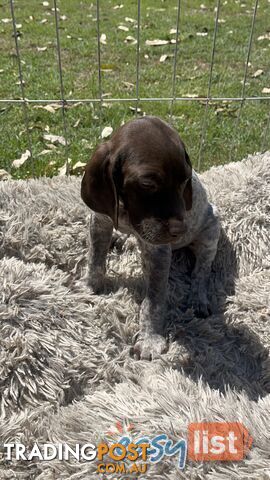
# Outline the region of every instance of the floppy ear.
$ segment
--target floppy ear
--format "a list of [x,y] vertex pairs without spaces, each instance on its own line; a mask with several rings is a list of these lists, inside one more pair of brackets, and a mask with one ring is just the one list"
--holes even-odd
[[114,224],[115,228],[118,228],[118,221],[119,199],[114,179],[114,165],[110,155],[110,151],[107,143],[106,143],[99,146],[86,167],[81,186],[81,197],[88,207],[95,212],[107,215],[111,218]]
[[[186,209],[187,211],[191,209],[192,207],[192,176],[187,182],[184,191],[183,196],[185,204]],[[189,166],[191,170],[191,174],[192,172],[192,165],[188,154],[185,148],[185,158],[186,162]]]

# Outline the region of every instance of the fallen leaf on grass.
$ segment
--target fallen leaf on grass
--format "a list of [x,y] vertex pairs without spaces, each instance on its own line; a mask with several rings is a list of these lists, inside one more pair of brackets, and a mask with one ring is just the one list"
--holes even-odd
[[196,32],[196,35],[199,36],[203,37],[208,35],[208,32]]
[[44,140],[48,141],[54,144],[57,144],[66,145],[66,141],[64,137],[62,136],[55,135],[51,134],[44,134],[43,139],[44,137]]
[[134,88],[135,85],[133,83],[125,81],[122,82],[125,88],[130,89]]
[[42,52],[47,50],[47,46],[43,47],[36,47],[38,52]]
[[125,40],[125,43],[130,43],[131,45],[136,44],[137,44],[137,40],[133,37],[131,36],[127,36]]
[[2,21],[2,23],[6,24],[11,22],[12,20],[9,18],[4,18],[0,21]]
[[121,25],[118,26],[118,30],[119,30],[127,32],[129,31],[129,28],[125,26]]
[[44,105],[39,105],[32,107],[35,109],[42,109],[47,111],[51,113],[54,113],[59,109],[63,107],[59,104],[50,104],[43,106]]
[[262,91],[262,93],[270,93],[270,88],[268,87],[264,87]]
[[75,165],[72,166],[72,172],[74,173],[78,173],[84,171],[84,169],[86,165],[86,164],[87,163],[78,161]]
[[141,113],[141,108],[138,108],[130,106],[129,109],[133,112]]
[[145,44],[149,46],[160,46],[165,45],[170,43],[170,41],[169,40],[165,40],[156,39],[152,40],[146,40]]
[[125,21],[131,23],[135,23],[136,21],[136,20],[130,17],[125,17]]
[[104,44],[105,46],[107,44],[106,37],[107,39],[106,34],[102,33],[104,34],[101,34],[100,39],[100,43]]
[[79,119],[74,123],[73,128],[77,128],[79,125],[81,120]]
[[50,144],[45,144],[48,149],[52,150],[56,150],[57,149],[56,145],[49,143]]
[[42,5],[46,7],[50,6],[49,5],[49,2],[47,1],[43,1]]
[[171,28],[169,34],[176,34],[177,32],[178,31],[174,28]]
[[67,16],[66,15],[62,15],[61,14],[60,19],[63,21],[67,20]]
[[102,130],[101,136],[102,138],[106,138],[110,136],[113,131],[113,128],[110,126],[106,127]]
[[12,166],[16,168],[18,168],[23,165],[26,161],[27,159],[31,157],[31,154],[29,150],[25,150],[27,151],[21,155],[20,159],[17,159],[12,162]]
[[65,176],[67,172],[67,164],[70,165],[71,161],[71,160],[69,157],[67,162],[65,162],[65,164],[63,166],[58,169],[58,176]]
[[48,22],[48,19],[42,19],[40,22],[40,24],[44,24]]
[[119,9],[123,8],[124,5],[122,4],[118,4],[120,5],[116,5],[112,8],[115,9]]
[[52,150],[50,149],[45,149],[41,151],[38,155],[39,156],[45,155],[49,153],[52,153]]
[[183,96],[186,96],[184,97],[191,98],[196,98],[200,96],[197,94],[187,94]]
[[259,41],[266,40],[270,40],[270,32],[268,33],[267,33],[264,35],[259,36],[257,39]]
[[11,179],[11,175],[5,170],[4,169],[0,169],[0,180],[6,180]]
[[2,69],[0,69],[0,74],[4,73],[4,70]]
[[164,63],[169,56],[170,55],[164,54],[162,56],[161,54],[160,60],[159,58],[160,63]]
[[256,70],[252,76],[253,78],[257,78],[258,77],[264,73],[262,69],[258,69],[257,72]]

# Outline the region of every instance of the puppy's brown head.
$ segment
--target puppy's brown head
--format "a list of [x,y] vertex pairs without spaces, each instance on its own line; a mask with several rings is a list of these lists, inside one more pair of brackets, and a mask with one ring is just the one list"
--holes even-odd
[[82,182],[82,199],[92,210],[109,216],[117,229],[118,223],[119,200],[122,202],[133,227],[144,240],[154,244],[163,244],[176,241],[185,231],[185,223],[186,211],[192,208],[192,166],[185,148],[176,131],[157,117],[144,117],[129,122],[120,128],[109,141],[99,146],[87,166]]

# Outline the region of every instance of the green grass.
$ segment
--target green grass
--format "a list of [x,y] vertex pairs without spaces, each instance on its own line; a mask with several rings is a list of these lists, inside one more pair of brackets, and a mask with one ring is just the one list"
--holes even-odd
[[[100,112],[99,105],[77,105],[66,109],[69,142],[68,155],[72,163],[87,161],[100,137],[100,114],[103,127],[111,126],[115,129],[122,123],[134,117],[134,102],[106,104],[106,96],[134,98],[136,93],[136,45],[126,44],[124,39],[129,35],[136,37],[136,23],[126,22],[125,17],[137,18],[137,0],[100,0],[100,33],[106,33],[108,45],[101,45],[102,85],[105,103]],[[270,147],[269,132],[265,138],[266,127],[270,112],[270,101],[245,102],[238,122],[239,103],[211,102],[207,112],[206,125],[206,139],[202,154],[202,169],[242,158],[247,155]],[[19,38],[26,98],[31,99],[55,99],[60,98],[54,23],[53,2],[49,0],[49,7],[44,6],[42,0],[16,0],[15,5],[16,20],[21,34]],[[28,147],[27,135],[25,129],[23,107],[0,103],[0,168],[10,171],[14,178],[23,178],[34,175],[54,175],[65,162],[65,147],[59,146],[49,154],[39,155],[47,146],[43,136],[46,130],[53,134],[63,135],[62,110],[52,113],[31,104],[28,109],[33,155],[20,169],[14,169],[11,165]],[[67,99],[98,98],[97,44],[95,4],[85,0],[63,0],[58,2],[61,16],[67,17],[59,20],[65,95]],[[202,0],[182,0],[180,39],[177,63],[176,96],[195,94],[202,97],[207,95],[215,14],[215,0],[205,0],[205,8],[201,8]],[[175,45],[147,46],[146,40],[173,38],[169,30],[176,27],[177,9],[177,0],[141,0],[142,6],[141,24],[140,83],[140,97],[170,97],[172,92],[173,60]],[[212,96],[240,96],[254,3],[254,0],[228,0],[221,2],[220,23],[218,28],[217,45],[213,75]],[[269,33],[270,0],[260,0],[256,21],[246,88],[246,96],[260,96],[264,87],[270,88],[270,39],[258,41],[258,37]],[[12,23],[3,23],[2,19],[11,18],[8,0],[0,0],[0,98],[20,99],[21,94],[18,82],[18,68],[13,36]],[[185,142],[194,166],[197,166],[201,135],[205,111],[205,102],[188,101],[174,103],[172,121]],[[167,102],[140,102],[141,113],[153,114],[169,120],[171,105]],[[254,79],[253,73],[262,68],[263,74]],[[128,26],[129,32],[118,30],[119,25]],[[163,53],[169,56],[163,64],[159,60]],[[197,36],[197,32],[207,32],[207,36]],[[37,47],[47,47],[45,51],[38,51]],[[123,8],[112,8],[122,3]]]

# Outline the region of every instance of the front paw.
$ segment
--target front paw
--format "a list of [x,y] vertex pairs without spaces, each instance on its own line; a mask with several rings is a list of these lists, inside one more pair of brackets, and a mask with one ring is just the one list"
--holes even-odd
[[105,276],[103,273],[93,272],[89,272],[87,282],[87,284],[91,293],[93,294],[97,294],[97,295],[103,292],[104,291],[105,283]]
[[196,316],[200,318],[205,318],[211,315],[211,311],[210,306],[208,301],[201,301],[198,299],[193,299],[191,302],[191,306],[193,309]]
[[192,307],[196,316],[201,318],[205,318],[211,315],[211,311],[206,292],[201,292],[196,289],[192,289],[191,294],[190,292],[188,303],[190,307]]
[[167,342],[164,336],[158,334],[152,333],[148,333],[143,335],[136,343],[134,347],[134,354],[137,359],[146,360],[153,360],[160,357],[162,353],[165,353],[168,348],[167,346]]

